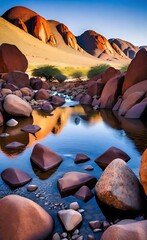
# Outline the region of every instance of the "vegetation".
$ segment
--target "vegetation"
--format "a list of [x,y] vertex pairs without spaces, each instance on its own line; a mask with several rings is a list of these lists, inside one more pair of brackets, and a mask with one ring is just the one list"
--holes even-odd
[[127,71],[129,65],[125,65],[121,67],[120,70],[122,73],[126,71]]
[[98,66],[91,67],[87,74],[88,78],[91,78],[99,74],[100,74],[110,67],[110,65],[106,64],[102,64],[100,65],[96,65]]
[[49,65],[48,66],[44,66],[36,68],[32,71],[33,76],[45,78],[47,81],[52,81],[55,77],[56,79],[56,76],[62,75],[61,71],[57,68],[55,66]]

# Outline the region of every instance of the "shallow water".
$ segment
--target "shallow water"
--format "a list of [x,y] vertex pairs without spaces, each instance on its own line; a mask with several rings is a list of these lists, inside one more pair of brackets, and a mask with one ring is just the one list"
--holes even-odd
[[[84,209],[82,225],[79,232],[85,236],[92,232],[88,225],[89,220],[104,220],[109,217],[103,214],[94,197],[86,203],[79,199],[72,196],[61,198],[60,194],[57,187],[57,181],[65,172],[72,171],[76,171],[85,172],[93,175],[98,179],[101,175],[103,171],[101,169],[94,161],[95,159],[110,147],[113,146],[117,147],[126,152],[131,158],[128,165],[135,173],[139,178],[139,168],[141,155],[147,146],[147,128],[146,123],[139,120],[132,120],[119,117],[110,111],[105,111],[103,110],[99,112],[93,110],[87,106],[69,106],[76,103],[68,101],[64,107],[55,109],[52,113],[54,115],[47,114],[40,111],[34,111],[32,118],[22,119],[17,119],[19,123],[16,127],[7,127],[5,126],[0,128],[0,133],[5,132],[9,133],[11,135],[6,138],[0,138],[0,145],[1,149],[0,156],[0,172],[8,167],[16,167],[29,173],[33,179],[30,184],[36,184],[40,187],[35,192],[29,193],[26,189],[27,184],[21,188],[14,190],[10,189],[0,178],[0,197],[15,193],[30,198],[39,204],[51,214],[55,220],[55,231],[61,232],[63,231],[62,227],[57,218],[57,213],[61,207],[57,203],[62,203],[67,206],[74,201],[78,201],[80,208]],[[59,154],[64,159],[60,166],[53,170],[46,173],[41,172],[37,167],[31,164],[30,157],[33,147],[38,142],[39,142]],[[34,135],[23,132],[19,129],[28,124],[38,124],[42,129]],[[87,162],[79,164],[74,164],[74,159],[77,153],[83,153],[89,156],[91,160]],[[6,149],[5,146],[12,141],[18,141],[24,143],[25,147],[18,150],[14,150]],[[89,172],[82,168],[86,165],[92,165],[95,170]],[[101,233],[95,234],[97,240],[101,237]]]

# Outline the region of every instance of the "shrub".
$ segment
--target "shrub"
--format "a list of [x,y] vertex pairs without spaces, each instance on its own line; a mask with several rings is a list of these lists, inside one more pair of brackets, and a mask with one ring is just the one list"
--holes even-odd
[[40,77],[44,77],[46,80],[51,81],[52,81],[55,76],[62,75],[61,71],[57,68],[55,66],[49,65],[50,66],[46,66],[35,68],[32,72],[33,76]]
[[72,75],[71,73],[72,78],[75,78],[80,79],[83,75],[83,74],[80,70],[77,70],[73,71]]
[[126,66],[122,66],[120,69],[120,70],[122,73],[126,71],[127,71],[129,65],[124,65]]
[[58,74],[60,75],[56,75],[54,78],[58,80],[60,82],[64,82],[67,78],[67,76],[62,74]]
[[96,65],[98,66],[91,67],[87,74],[87,77],[90,78],[91,78],[97,75],[102,73],[111,66],[106,64],[102,64],[100,65]]

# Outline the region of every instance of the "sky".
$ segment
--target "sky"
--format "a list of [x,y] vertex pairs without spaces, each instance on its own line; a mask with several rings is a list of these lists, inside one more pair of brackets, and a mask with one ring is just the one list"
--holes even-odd
[[36,0],[0,0],[0,15],[10,8],[16,6],[24,6],[31,9],[36,12],[40,15],[49,20],[51,19],[56,20],[65,24],[73,34],[77,36],[81,35],[84,31],[89,30],[93,30],[109,39],[110,38],[120,38],[128,41],[132,43],[137,46],[147,45],[147,0],[105,0],[101,1],[97,0]]

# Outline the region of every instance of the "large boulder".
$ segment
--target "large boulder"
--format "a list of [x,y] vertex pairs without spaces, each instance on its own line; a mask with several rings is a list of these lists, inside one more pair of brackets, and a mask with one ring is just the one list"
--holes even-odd
[[103,84],[105,84],[112,78],[116,77],[120,75],[120,71],[112,67],[109,67],[105,72],[101,74],[101,80]]
[[92,97],[96,95],[99,96],[100,96],[104,87],[104,85],[100,79],[98,80],[94,81],[96,80],[89,80],[87,84],[88,86],[88,87],[87,91],[88,95],[92,96]]
[[28,74],[23,73],[25,72],[18,71],[14,71],[12,72],[11,72],[5,75],[3,78],[8,84],[10,84],[14,85],[19,88],[28,87],[29,87],[30,81],[29,83],[29,78]]
[[100,102],[100,108],[108,108],[112,109],[117,101],[118,98],[121,94],[121,90],[124,79],[124,76],[121,76],[121,74],[118,78],[118,76],[109,80],[104,87],[104,88],[101,95]]
[[147,220],[141,221],[139,221],[127,219],[125,220],[123,220],[114,225],[110,226],[103,234],[100,240],[120,240],[146,240],[147,232]]
[[99,200],[103,202],[108,205],[117,209],[124,210],[138,211],[142,209],[144,205],[144,196],[141,185],[135,174],[133,172],[122,159],[116,158],[118,159],[113,160],[104,171],[102,175],[98,181],[95,187],[96,194]]
[[140,169],[139,173],[140,175],[140,179],[143,186],[144,190],[147,196],[147,148],[143,153],[141,158]]
[[6,96],[4,102],[3,106],[5,111],[13,116],[19,116],[30,117],[31,113],[32,113],[32,109],[29,103],[26,102],[19,97],[15,95],[11,94],[10,94]]
[[133,107],[129,109],[125,115],[126,118],[134,118],[138,119],[141,118],[144,113],[147,113],[147,101],[142,101],[144,102],[141,102],[133,106]]
[[35,95],[35,99],[38,100],[48,100],[49,98],[50,97],[51,97],[50,93],[46,90],[45,89],[41,89],[37,91]]
[[143,81],[142,81],[138,83],[137,83],[130,87],[126,90],[122,97],[124,101],[130,94],[137,92],[146,92],[147,94],[147,80]]
[[20,71],[25,72],[28,66],[28,62],[24,54],[14,45],[9,44],[5,43],[0,46],[0,71],[1,73],[5,73],[13,71]]
[[128,88],[137,83],[143,81],[147,79],[147,67],[146,69],[147,61],[147,51],[146,51],[142,49],[138,51],[135,58],[133,59],[128,68],[125,78],[124,83],[122,89],[122,93],[124,93]]
[[53,220],[51,216],[42,208],[39,205],[32,201],[26,198],[20,196],[14,195],[10,195],[5,197],[0,200],[0,239],[3,240],[8,240],[13,238],[13,240],[23,239],[32,240],[44,240],[48,237],[49,237],[53,230]]

